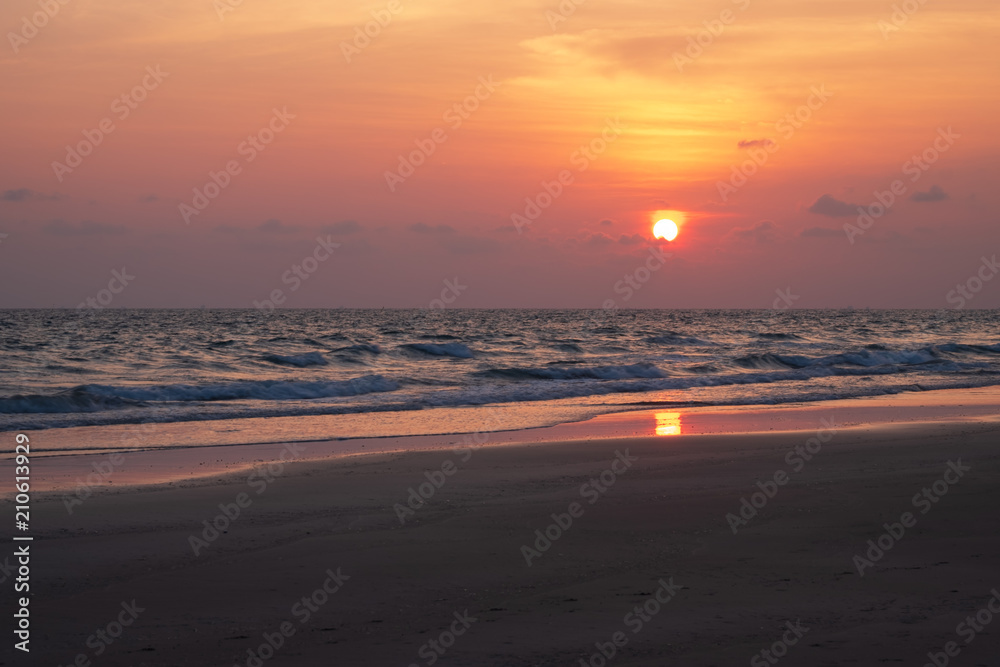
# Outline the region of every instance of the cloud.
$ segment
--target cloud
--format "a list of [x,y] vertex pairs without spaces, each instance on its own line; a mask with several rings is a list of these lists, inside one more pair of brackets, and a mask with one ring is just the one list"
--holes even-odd
[[857,210],[860,205],[845,202],[838,200],[827,194],[824,194],[811,205],[807,210],[812,213],[832,217],[849,217],[857,215]]
[[[618,27],[604,27],[586,30],[574,35],[560,34],[526,40],[523,45],[541,56],[571,58],[575,62],[588,62],[599,71],[612,74],[622,71],[632,71],[644,76],[660,77],[678,74],[673,54],[683,50],[690,35],[690,28],[679,21],[675,12],[669,20],[665,15],[662,26],[651,25],[649,20],[638,18],[630,28]],[[732,33],[725,44],[736,49],[763,42],[766,38],[759,34],[750,32]],[[644,11],[665,12],[661,4],[655,10],[641,2],[634,7],[643,7]],[[619,23],[622,17],[609,15],[604,18],[610,23]],[[617,9],[616,15],[623,10]]]
[[946,200],[950,197],[939,185],[934,185],[927,191],[917,191],[909,198],[913,201],[918,202],[934,202]]
[[11,190],[4,191],[2,195],[0,195],[1,200],[15,202],[25,201],[31,198],[33,193],[32,191],[26,188]]
[[52,221],[43,227],[43,232],[58,236],[85,236],[114,235],[123,234],[127,231],[124,226],[116,225],[111,225],[89,221],[85,221],[75,224],[59,219]]
[[362,230],[362,226],[355,221],[351,220],[342,221],[326,225],[321,228],[321,231],[333,234],[343,234],[345,235],[357,233]]
[[607,235],[599,232],[599,233],[589,235],[585,241],[588,246],[597,247],[602,247],[614,243],[614,239]]
[[427,234],[438,233],[445,234],[454,233],[455,229],[449,225],[441,224],[434,226],[430,226],[421,222],[413,224],[408,227],[409,230],[418,233]]
[[738,148],[763,147],[771,146],[774,142],[770,139],[764,138],[765,139],[747,140],[740,140],[738,143]]
[[614,225],[614,221],[609,219],[604,219],[599,222],[600,227],[601,226],[612,226]]
[[458,236],[454,237],[449,237],[443,241],[443,246],[451,253],[460,255],[486,253],[496,252],[499,248],[499,242],[492,239],[472,236]]
[[19,189],[7,190],[0,194],[0,200],[10,202],[21,202],[33,200],[36,201],[58,201],[65,198],[64,196],[57,194],[48,195],[31,190],[27,188],[21,188]]
[[771,243],[777,240],[779,235],[777,226],[772,220],[763,220],[748,228],[733,228],[725,237],[731,240],[735,240],[753,242],[760,244]]
[[139,201],[145,203],[151,203],[155,202],[159,200],[158,196],[154,194],[150,194],[140,198]]
[[290,233],[296,231],[297,227],[282,224],[280,220],[276,219],[268,219],[256,228],[257,231],[268,233],[276,233],[281,234]]
[[799,236],[805,238],[826,238],[844,236],[844,231],[841,229],[835,229],[823,227],[813,227],[801,231]]
[[633,245],[645,242],[647,240],[639,234],[634,234],[630,236],[622,234],[618,239],[618,243],[624,245]]

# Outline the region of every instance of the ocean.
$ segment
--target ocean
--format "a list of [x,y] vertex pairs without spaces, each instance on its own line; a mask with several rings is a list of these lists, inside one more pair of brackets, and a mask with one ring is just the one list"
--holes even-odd
[[777,404],[1000,384],[1000,311],[758,310],[273,310],[193,310],[0,310],[0,431],[43,430],[32,449],[51,454],[88,451],[493,431],[548,426],[611,412],[671,406]]

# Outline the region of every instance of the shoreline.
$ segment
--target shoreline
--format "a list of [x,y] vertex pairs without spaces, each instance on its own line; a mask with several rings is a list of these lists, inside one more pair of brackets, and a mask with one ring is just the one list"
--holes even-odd
[[[728,434],[788,433],[815,430],[821,419],[832,417],[840,428],[908,423],[953,423],[1000,419],[1000,387],[952,389],[779,405],[674,407],[609,413],[583,420],[546,427],[462,434],[403,436],[168,448],[120,452],[112,448],[100,453],[47,455],[35,457],[36,476],[31,486],[36,493],[49,494],[84,488],[87,496],[131,488],[210,483],[213,479],[238,475],[259,466],[284,460],[291,463],[313,462],[356,456],[442,450],[457,447],[491,447],[538,443],[563,443],[597,439],[607,440],[650,437],[673,439]],[[27,432],[34,441],[43,439],[45,431]],[[0,460],[0,470],[7,472],[13,459]]]
[[[950,421],[858,424],[822,434],[819,419],[810,429],[691,435],[590,438],[477,447],[469,457],[447,450],[405,451],[292,462],[260,488],[236,473],[173,484],[96,493],[70,514],[56,496],[33,501],[34,566],[59,576],[39,579],[33,600],[45,659],[70,663],[97,626],[134,599],[146,611],[107,652],[108,663],[153,667],[181,664],[242,664],[285,619],[294,621],[296,631],[267,664],[317,664],[332,657],[345,664],[420,664],[419,651],[466,611],[476,620],[445,658],[450,665],[578,664],[621,629],[627,614],[668,583],[671,597],[618,652],[613,664],[634,667],[680,664],[704,667],[744,663],[779,639],[788,621],[808,628],[807,640],[789,648],[790,663],[824,667],[903,660],[914,665],[955,638],[955,624],[984,605],[1000,582],[1000,538],[994,510],[1000,471],[1000,421],[967,417]],[[301,626],[289,610],[340,568],[348,581]],[[854,561],[909,509],[918,520],[859,572]],[[922,514],[911,498],[944,479],[951,461],[971,468]],[[961,654],[968,665],[995,657],[996,630],[991,627]],[[743,499],[756,507],[733,531],[729,515],[743,516]],[[572,525],[553,531],[554,517],[573,513]]]

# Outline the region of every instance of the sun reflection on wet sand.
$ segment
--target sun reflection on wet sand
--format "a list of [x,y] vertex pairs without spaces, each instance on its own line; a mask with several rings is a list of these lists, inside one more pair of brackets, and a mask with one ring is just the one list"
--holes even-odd
[[680,435],[682,432],[681,412],[657,412],[655,415],[655,434],[658,436],[665,436]]

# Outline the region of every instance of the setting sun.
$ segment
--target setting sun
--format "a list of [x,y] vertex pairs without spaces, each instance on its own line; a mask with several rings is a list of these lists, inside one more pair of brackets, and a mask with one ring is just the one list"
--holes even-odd
[[669,241],[673,241],[678,236],[678,228],[675,222],[669,219],[662,219],[654,224],[653,233],[655,238],[663,238]]

